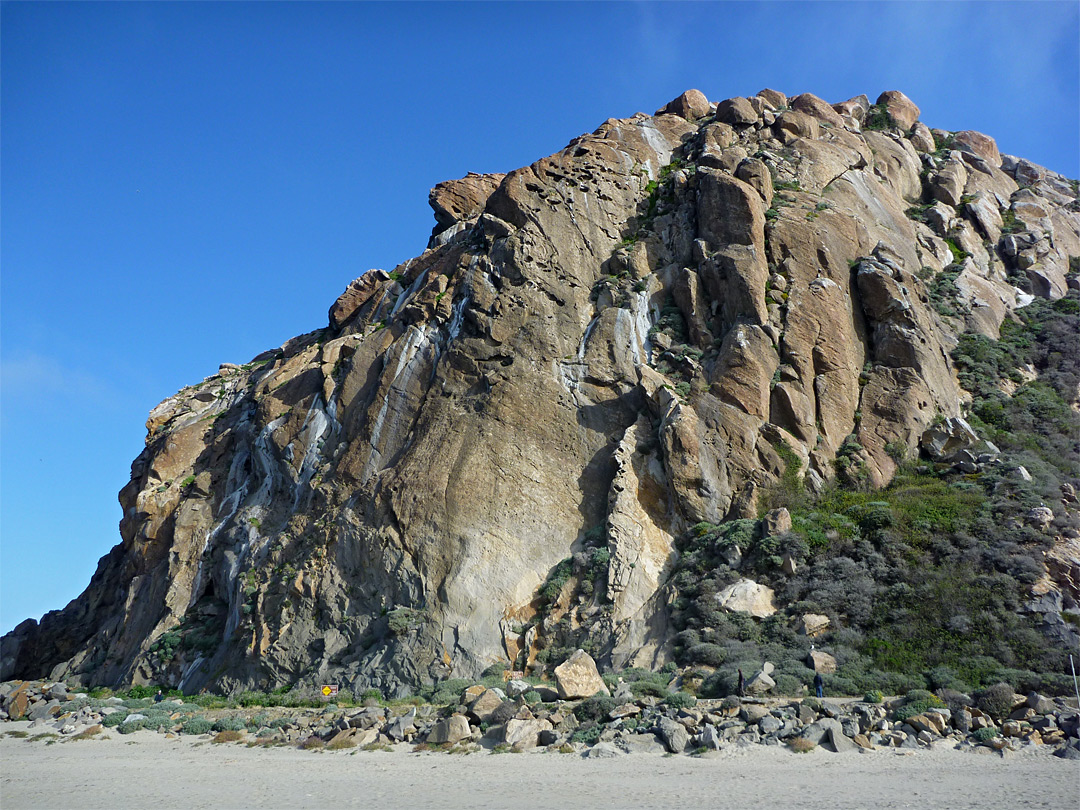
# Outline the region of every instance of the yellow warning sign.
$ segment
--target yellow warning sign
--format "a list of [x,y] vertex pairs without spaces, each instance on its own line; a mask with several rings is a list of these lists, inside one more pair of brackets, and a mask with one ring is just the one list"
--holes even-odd
[[338,694],[339,688],[337,685],[323,685],[321,688],[321,692],[323,696],[328,697]]

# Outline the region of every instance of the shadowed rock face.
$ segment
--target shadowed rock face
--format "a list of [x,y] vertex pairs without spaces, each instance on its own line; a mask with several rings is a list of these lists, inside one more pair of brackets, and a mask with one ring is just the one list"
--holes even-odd
[[[387,692],[450,675],[469,677],[498,662],[531,662],[558,621],[586,628],[602,663],[658,666],[669,654],[665,575],[676,555],[672,540],[697,522],[756,515],[756,493],[782,476],[792,456],[813,488],[831,478],[838,449],[854,436],[868,481],[883,486],[897,469],[885,446],[914,448],[935,416],[959,417],[962,395],[948,357],[959,333],[971,328],[992,336],[1027,293],[1060,298],[1070,257],[1080,254],[1075,185],[1042,167],[998,153],[990,137],[969,131],[932,149],[915,105],[898,93],[885,100],[902,129],[862,132],[865,97],[832,106],[808,93],[788,99],[775,91],[713,105],[694,90],[649,116],[607,121],[558,153],[504,175],[475,175],[438,185],[430,197],[438,222],[428,250],[389,272],[373,271],[352,282],[330,309],[329,325],[216,374],[160,403],[150,414],[146,444],[121,495],[121,543],[103,558],[86,592],[64,609],[25,623],[3,639],[1,677],[49,676],[96,684],[155,681],[195,689],[269,688],[302,680],[378,686]],[[567,557],[574,578],[585,560],[608,567],[591,597],[564,584]],[[950,317],[931,306],[930,286],[945,269],[957,274]],[[915,219],[908,213],[923,200],[938,202]],[[958,266],[950,243],[969,254]]]

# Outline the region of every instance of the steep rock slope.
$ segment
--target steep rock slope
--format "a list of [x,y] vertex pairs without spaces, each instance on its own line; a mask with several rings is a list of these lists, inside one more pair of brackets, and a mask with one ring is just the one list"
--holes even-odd
[[929,131],[911,100],[896,92],[836,104],[769,91],[713,104],[692,90],[652,115],[610,120],[551,156],[505,175],[474,175],[437,185],[430,198],[438,222],[427,251],[390,272],[373,270],[351,283],[330,309],[328,325],[177,393],[151,411],[146,444],[122,493],[121,543],[102,559],[87,591],[65,609],[25,623],[3,639],[2,677],[46,674],[100,684],[150,681],[233,689],[332,679],[394,691],[449,676],[474,676],[492,665],[532,665],[558,632],[585,633],[596,655],[615,665],[658,666],[671,655],[669,575],[678,556],[674,539],[696,525],[759,515],[762,494],[791,475],[818,491],[839,471],[872,486],[886,485],[932,424],[961,415],[966,399],[949,356],[964,331],[996,337],[1004,321],[1033,296],[1058,299],[1067,291],[1070,258],[1080,255],[1077,184],[1026,161],[1000,155],[992,139],[979,133]]

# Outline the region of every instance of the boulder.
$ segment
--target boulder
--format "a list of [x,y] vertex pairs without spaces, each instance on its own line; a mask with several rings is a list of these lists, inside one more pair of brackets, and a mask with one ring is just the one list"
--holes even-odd
[[471,731],[467,718],[462,715],[457,714],[439,721],[435,724],[427,738],[427,742],[436,744],[455,743],[470,737]]
[[792,530],[792,519],[789,511],[785,506],[768,511],[762,519],[762,531],[765,537],[770,537],[784,535]]
[[965,207],[966,212],[974,221],[984,236],[992,243],[997,243],[1001,235],[1003,222],[997,202],[988,192],[980,191],[973,200],[969,201]]
[[826,717],[817,720],[809,724],[800,732],[798,736],[809,740],[820,746],[831,734],[834,730],[839,735],[843,736],[842,726],[839,720]]
[[734,612],[747,613],[758,618],[764,618],[772,615],[777,611],[773,602],[774,592],[771,588],[757,583],[752,580],[744,578],[729,586],[717,594],[716,598],[722,608]]
[[710,103],[704,94],[695,89],[690,89],[657,111],[655,115],[670,114],[677,115],[689,121],[693,121],[708,115],[710,111]]
[[490,722],[492,713],[502,706],[504,701],[494,689],[486,689],[468,705],[469,714],[478,722]]
[[684,751],[689,741],[689,736],[685,727],[681,724],[667,717],[662,717],[659,722],[657,727],[658,733],[662,739],[668,751],[672,753],[680,753]]
[[916,122],[912,128],[909,137],[912,145],[917,152],[926,153],[931,153],[935,151],[936,145],[930,130],[926,125],[920,122]]
[[756,158],[746,158],[738,165],[735,172],[735,176],[756,189],[761,196],[765,207],[768,208],[772,203],[774,191],[771,173],[764,162]]
[[746,683],[746,694],[755,695],[761,695],[769,693],[776,685],[770,674],[763,669]]
[[566,700],[586,698],[598,693],[611,694],[600,675],[592,658],[583,650],[579,649],[555,669],[555,675],[560,698]]
[[799,111],[791,110],[782,113],[775,122],[774,127],[778,137],[783,141],[793,140],[797,138],[815,139],[819,137],[820,131],[818,121],[811,116]]
[[759,720],[758,726],[762,734],[774,734],[780,731],[783,725],[779,719],[771,714],[767,714]]
[[819,614],[808,614],[801,615],[797,627],[799,634],[814,637],[823,633],[827,630],[830,625],[830,621],[827,616]]
[[837,668],[837,661],[832,655],[818,650],[812,650],[807,657],[807,666],[818,673],[825,674],[831,674],[836,672]]
[[843,734],[842,731],[835,728],[830,728],[827,733],[827,739],[829,747],[836,753],[847,753],[858,750],[859,746],[850,738]]
[[788,101],[786,95],[778,91],[766,88],[758,92],[756,95],[764,100],[768,106],[775,110],[787,106]]
[[1055,704],[1053,700],[1034,691],[1028,694],[1026,704],[1028,707],[1034,710],[1036,714],[1045,715],[1051,714],[1055,709]]
[[953,147],[976,155],[984,160],[993,168],[1000,168],[1002,164],[1002,158],[997,147],[995,139],[980,132],[969,130],[965,130],[955,133],[953,141]]
[[736,97],[719,102],[716,111],[716,120],[733,126],[743,126],[755,123],[759,118],[748,99],[740,97]]
[[903,132],[908,132],[919,118],[920,110],[906,95],[898,91],[886,91],[878,97],[877,104],[883,106]]
[[661,754],[665,753],[666,749],[665,745],[652,733],[645,733],[641,734],[629,734],[620,738],[617,743],[621,749],[629,753],[648,753]]
[[552,729],[551,723],[546,720],[530,719],[511,719],[505,724],[504,741],[513,748],[517,750],[525,750],[536,747],[539,743],[539,734],[543,731]]
[[850,117],[857,121],[862,122],[869,109],[869,101],[866,95],[862,94],[845,101],[832,105],[833,109],[842,115]]
[[507,694],[511,699],[515,699],[520,696],[533,689],[532,685],[525,680],[514,679],[507,682]]
[[967,181],[968,173],[961,160],[949,160],[933,177],[931,181],[931,193],[936,200],[955,207],[960,203]]
[[1030,509],[1024,516],[1025,522],[1037,529],[1046,532],[1050,527],[1054,519],[1054,514],[1052,510],[1044,505]]
[[610,742],[599,742],[589,749],[586,755],[589,758],[618,758],[626,754],[614,744]]
[[949,417],[940,423],[927,428],[920,439],[920,446],[935,462],[955,463],[986,454],[998,455],[998,448],[991,443],[980,438],[967,421],[961,417]]
[[695,741],[697,745],[714,750],[719,750],[721,747],[721,738],[714,725],[708,723],[705,724]]
[[392,739],[396,741],[403,741],[412,737],[418,732],[415,723],[417,713],[416,708],[412,708],[405,714],[393,719],[386,728],[386,734]]
[[769,710],[765,705],[754,703],[745,703],[740,707],[739,714],[742,720],[748,724],[753,724],[758,722],[763,718],[769,715]]
[[842,116],[838,113],[824,100],[810,93],[804,93],[791,99],[790,106],[795,110],[806,114],[834,127],[840,128],[845,125]]

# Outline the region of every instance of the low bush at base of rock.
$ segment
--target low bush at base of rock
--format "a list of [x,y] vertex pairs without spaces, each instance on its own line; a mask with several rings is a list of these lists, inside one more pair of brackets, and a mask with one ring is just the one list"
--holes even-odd
[[219,732],[231,731],[235,732],[244,731],[247,727],[247,723],[243,718],[235,716],[222,717],[213,723],[212,730]]
[[181,733],[187,735],[197,735],[209,733],[213,727],[213,723],[205,718],[199,717],[189,719],[181,725]]
[[802,737],[796,737],[788,743],[789,748],[794,752],[799,753],[808,753],[814,750],[818,746],[812,741]]

